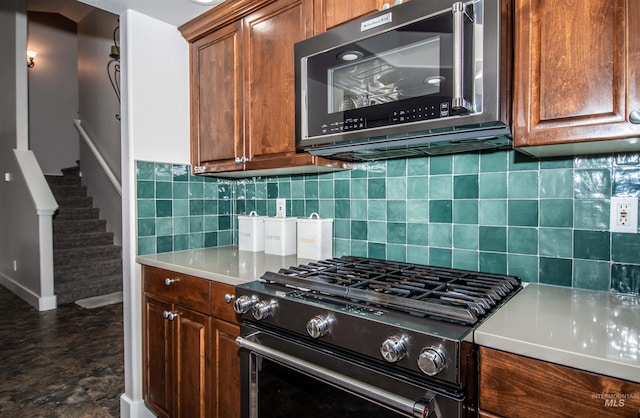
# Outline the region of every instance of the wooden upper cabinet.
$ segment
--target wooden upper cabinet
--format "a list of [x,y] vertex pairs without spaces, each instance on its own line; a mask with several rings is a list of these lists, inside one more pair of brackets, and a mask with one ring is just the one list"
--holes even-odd
[[[630,123],[630,112],[640,109],[640,0],[586,0],[579,3],[569,1],[515,0],[514,93],[514,108],[513,129],[514,145],[534,155],[541,155],[552,148],[546,147],[537,150],[536,146],[558,144],[574,144],[573,148],[567,147],[568,153],[579,151],[584,142],[639,137],[640,124]],[[600,143],[600,149],[608,144]]]
[[240,23],[234,22],[191,43],[191,134],[192,138],[191,159],[194,166],[206,167],[208,171],[227,171],[242,170],[242,165],[236,164],[236,159],[244,155],[244,141],[242,111],[242,86],[243,72],[240,63]]
[[[350,1],[338,0],[314,0],[315,34],[324,32],[349,21],[374,13],[382,9],[385,0],[354,0]],[[393,4],[393,0],[386,0],[387,3]]]

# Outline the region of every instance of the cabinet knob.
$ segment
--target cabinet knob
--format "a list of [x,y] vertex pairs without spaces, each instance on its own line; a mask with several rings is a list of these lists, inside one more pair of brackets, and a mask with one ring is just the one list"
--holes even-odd
[[634,124],[640,124],[640,109],[635,109],[637,110],[633,110],[629,115],[629,121]]
[[180,280],[176,278],[167,278],[169,277],[165,278],[164,283],[166,286],[170,286],[172,283],[177,282]]
[[248,160],[246,156],[241,156],[243,157],[236,157],[235,160],[235,164],[243,164],[247,162]]
[[229,294],[225,294],[224,296],[224,300],[226,304],[230,303],[235,299],[235,295]]
[[172,321],[178,316],[178,314],[173,312],[167,311],[163,311],[163,316],[164,318],[169,320]]

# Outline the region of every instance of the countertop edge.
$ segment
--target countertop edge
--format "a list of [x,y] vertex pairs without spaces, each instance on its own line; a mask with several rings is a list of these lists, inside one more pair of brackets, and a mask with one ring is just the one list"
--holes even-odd
[[137,256],[135,260],[138,264],[169,270],[179,273],[186,274],[200,278],[218,282],[235,286],[243,284],[252,280],[248,279],[243,279],[219,273],[195,268],[163,261],[157,260],[142,256]]

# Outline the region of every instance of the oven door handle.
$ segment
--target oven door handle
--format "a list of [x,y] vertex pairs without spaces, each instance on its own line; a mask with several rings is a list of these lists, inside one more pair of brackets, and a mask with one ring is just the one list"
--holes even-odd
[[363,382],[287,354],[251,341],[242,337],[236,337],[236,344],[242,348],[249,350],[269,359],[340,387],[344,388],[348,391],[385,405],[401,412],[420,418],[437,417],[435,395],[431,394],[417,401],[405,398]]

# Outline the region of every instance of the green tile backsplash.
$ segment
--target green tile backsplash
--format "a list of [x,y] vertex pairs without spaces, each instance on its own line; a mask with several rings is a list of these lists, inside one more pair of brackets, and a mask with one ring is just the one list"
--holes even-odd
[[526,281],[599,290],[613,290],[626,293],[640,293],[640,234],[610,233],[609,228],[609,203],[612,196],[640,196],[640,154],[628,154],[535,160],[513,151],[504,151],[382,161],[359,164],[354,170],[314,175],[300,175],[232,180],[190,175],[190,166],[137,161],[137,207],[138,255],[237,244],[237,216],[255,210],[261,215],[275,216],[275,199],[287,198],[287,216],[307,216],[314,212],[334,220],[334,256],[348,254],[466,269],[517,275]]

